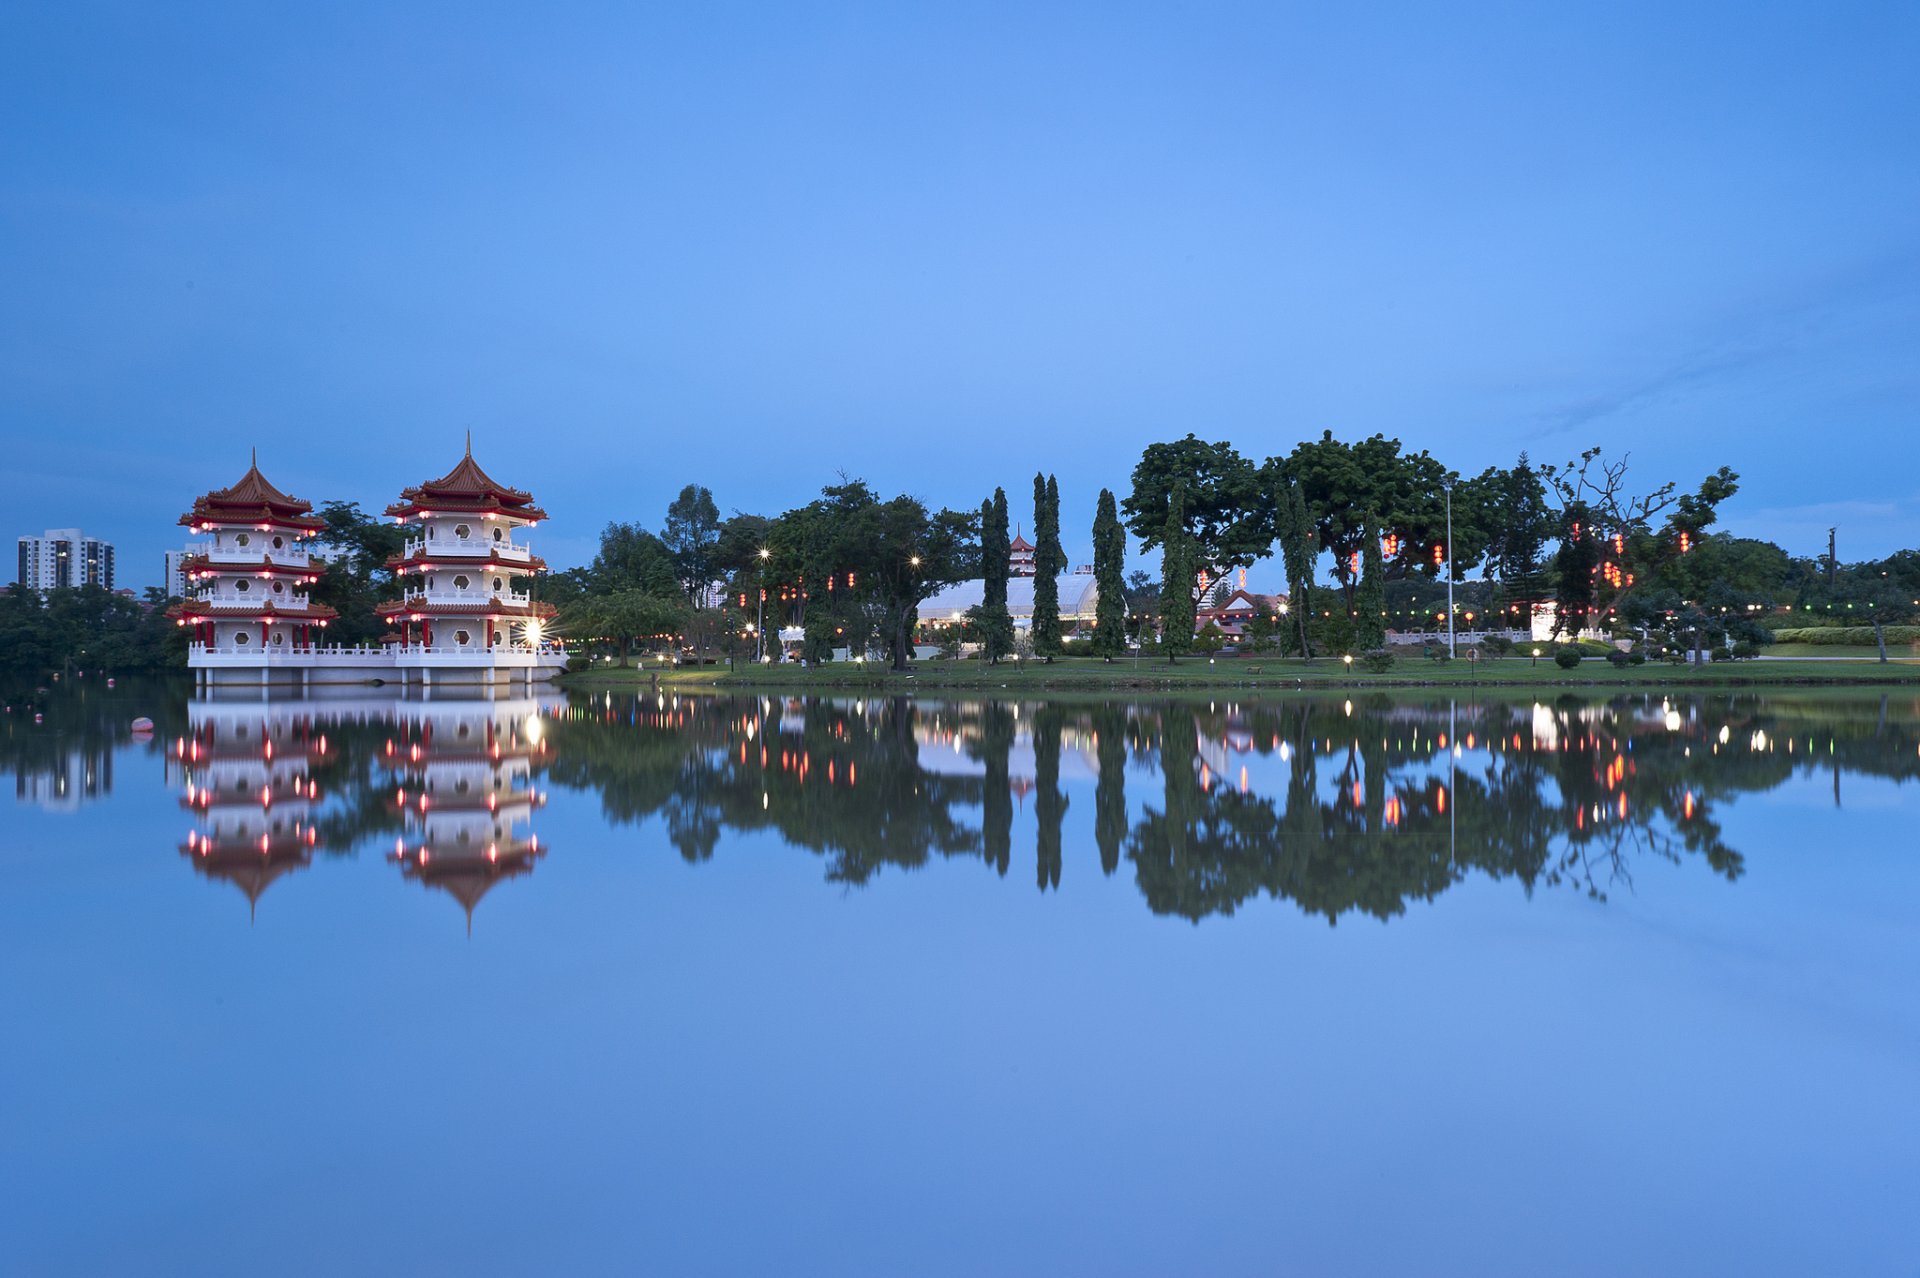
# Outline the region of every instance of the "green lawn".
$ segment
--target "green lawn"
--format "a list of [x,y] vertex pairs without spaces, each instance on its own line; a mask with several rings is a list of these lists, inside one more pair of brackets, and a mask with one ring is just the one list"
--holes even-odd
[[[1773,644],[1761,650],[1767,657],[1798,658],[1829,657],[1871,661],[1878,661],[1878,651],[1875,646],[1792,644]],[[1893,660],[1913,660],[1920,657],[1913,644],[1888,644],[1888,657]]]
[[1714,663],[1700,668],[1651,663],[1617,669],[1602,659],[1590,658],[1572,671],[1563,671],[1548,658],[1535,663],[1526,657],[1439,663],[1416,657],[1400,660],[1388,673],[1369,673],[1335,659],[1219,658],[1194,657],[1176,663],[1123,660],[1109,664],[1092,658],[1063,658],[1052,664],[1012,661],[986,668],[976,661],[918,663],[910,674],[896,675],[872,664],[838,663],[808,669],[789,664],[726,670],[725,665],[685,670],[602,666],[565,677],[565,687],[626,688],[662,685],[786,689],[825,687],[976,689],[980,690],[1250,688],[1274,689],[1457,686],[1556,686],[1587,688],[1654,686],[1693,687],[1792,684],[1920,684],[1920,662],[1770,660]]

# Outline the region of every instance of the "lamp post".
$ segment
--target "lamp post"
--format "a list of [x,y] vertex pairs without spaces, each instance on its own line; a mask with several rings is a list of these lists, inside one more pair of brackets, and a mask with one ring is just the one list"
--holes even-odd
[[1450,475],[1443,481],[1446,497],[1446,557],[1448,616],[1448,651],[1450,660],[1455,656],[1454,598],[1453,584],[1454,580],[1451,514],[1451,496],[1458,478]]
[[770,549],[763,547],[757,552],[760,568],[758,575],[758,621],[756,631],[757,647],[756,662],[765,662],[765,644],[764,639],[765,631],[764,620],[766,593],[764,581],[765,566],[770,557]]

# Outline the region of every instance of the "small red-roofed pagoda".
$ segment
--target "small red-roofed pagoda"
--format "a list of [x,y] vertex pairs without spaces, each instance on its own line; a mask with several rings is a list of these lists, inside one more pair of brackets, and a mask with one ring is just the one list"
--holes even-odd
[[404,598],[379,605],[377,610],[399,637],[396,665],[450,675],[470,670],[483,675],[500,668],[557,668],[565,659],[552,653],[542,632],[555,607],[535,601],[514,579],[530,579],[546,565],[513,535],[518,529],[535,527],[547,515],[526,492],[496,482],[474,460],[469,436],[465,454],[444,477],[405,489],[400,500],[385,511],[412,531],[403,551],[389,563],[406,585]]
[[309,601],[306,588],[318,580],[323,564],[309,554],[305,543],[326,527],[312,512],[312,504],[281,492],[259,471],[256,456],[238,483],[200,496],[178,523],[210,539],[182,564],[191,596],[169,611],[177,624],[194,628],[189,664],[202,664],[194,658],[215,655],[257,659],[261,663],[311,648],[337,613],[330,607]]
[[1011,576],[1034,577],[1037,573],[1037,547],[1026,540],[1020,532],[1016,530],[1016,535],[1009,544],[1009,572]]

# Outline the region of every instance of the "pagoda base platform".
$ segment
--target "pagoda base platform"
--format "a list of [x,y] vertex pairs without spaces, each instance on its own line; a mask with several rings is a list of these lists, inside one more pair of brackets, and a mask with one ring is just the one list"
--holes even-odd
[[278,651],[234,647],[210,648],[196,644],[189,649],[188,665],[195,675],[196,689],[231,687],[303,689],[328,684],[399,684],[404,687],[504,687],[548,682],[564,670],[568,654],[558,649],[509,649],[481,650],[435,649],[300,648]]

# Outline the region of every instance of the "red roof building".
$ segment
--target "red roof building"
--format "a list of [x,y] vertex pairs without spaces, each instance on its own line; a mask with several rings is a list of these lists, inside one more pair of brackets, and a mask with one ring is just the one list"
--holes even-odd
[[337,612],[307,599],[307,587],[318,581],[323,564],[308,553],[306,543],[326,527],[307,502],[279,491],[259,470],[256,456],[238,483],[198,497],[178,522],[209,540],[181,565],[191,596],[169,611],[178,625],[194,627],[194,643],[200,649],[214,652],[283,654],[309,648]]
[[494,481],[472,457],[470,436],[465,454],[444,477],[403,490],[402,499],[385,511],[415,533],[389,565],[407,582],[405,597],[379,605],[377,610],[398,635],[401,653],[474,658],[499,651],[538,648],[544,623],[556,612],[552,605],[535,601],[526,586],[546,564],[512,536],[517,529],[535,527],[546,515],[529,494]]
[[1009,546],[1009,571],[1012,576],[1033,577],[1037,572],[1037,547],[1026,540],[1020,532],[1016,530],[1016,534]]

